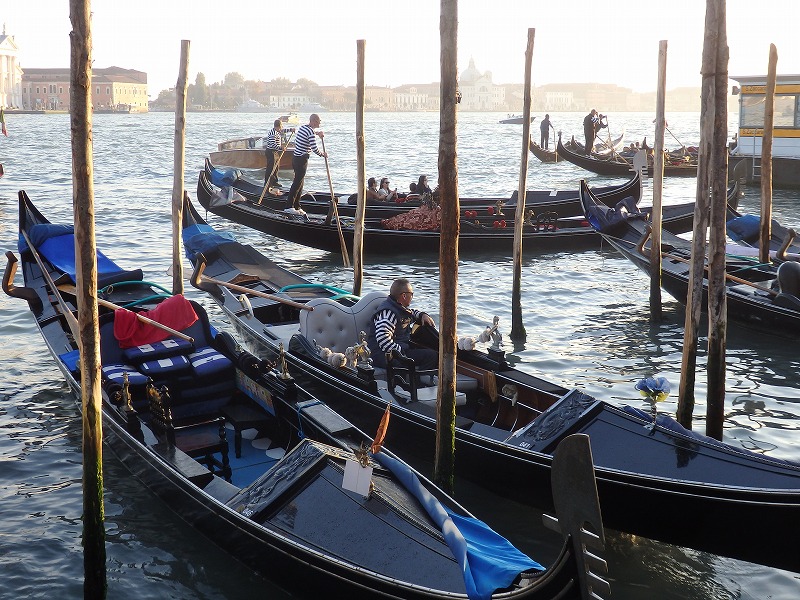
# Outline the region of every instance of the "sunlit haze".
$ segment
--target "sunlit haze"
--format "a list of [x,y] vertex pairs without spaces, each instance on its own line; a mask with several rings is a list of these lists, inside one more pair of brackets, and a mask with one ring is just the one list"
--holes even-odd
[[[247,79],[268,81],[277,77],[310,79],[321,85],[354,85],[356,81],[356,39],[366,39],[365,77],[367,85],[384,86],[432,82],[440,80],[439,41],[440,3],[433,0],[380,1],[372,0],[296,0],[288,4],[259,0],[199,1],[189,2],[141,0],[132,4],[113,0],[94,0],[91,4],[94,66],[115,66],[147,72],[150,98],[155,98],[161,90],[176,85],[182,39],[191,40],[189,82],[193,83],[198,72],[205,73],[207,83],[222,81],[226,73],[239,72]],[[460,0],[459,5],[458,69],[461,73],[473,58],[479,72],[490,71],[495,84],[520,83],[524,80],[524,57],[528,28],[536,29],[532,71],[533,84],[584,82],[612,83],[641,92],[656,90],[659,40],[668,40],[667,89],[699,85],[706,2],[699,0],[629,3],[569,0],[557,2]],[[730,53],[729,72],[732,76],[766,74],[770,42],[778,46],[778,74],[800,74],[800,41],[795,25],[800,19],[800,3],[795,0],[766,0],[762,2],[727,0],[727,28]],[[6,33],[14,36],[22,68],[69,67],[69,1],[49,0],[42,2],[0,0]]]

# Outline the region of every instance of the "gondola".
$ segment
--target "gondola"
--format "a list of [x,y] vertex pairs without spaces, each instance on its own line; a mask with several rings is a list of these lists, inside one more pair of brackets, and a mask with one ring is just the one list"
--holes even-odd
[[[529,142],[529,149],[532,154],[543,163],[555,163],[563,160],[556,150],[544,149],[531,138]],[[609,147],[617,151],[623,142],[625,134],[624,130],[622,134],[609,144],[602,142],[595,144],[595,152],[602,155],[610,151]],[[583,152],[583,145],[577,143],[574,139],[567,143],[577,152]]]
[[[374,441],[297,384],[285,372],[239,348],[229,333],[217,333],[200,305],[143,280],[141,270],[126,271],[98,253],[100,287],[98,291],[104,440],[123,463],[196,530],[249,566],[302,597],[445,599],[464,598],[542,599],[581,598],[581,584],[586,584],[586,569],[603,567],[578,548],[581,543],[600,544],[603,539],[598,507],[576,517],[599,529],[595,536],[570,519],[556,525],[573,536],[589,536],[577,543],[566,542],[555,563],[547,569],[527,557],[386,449],[369,448]],[[2,286],[10,296],[26,300],[47,346],[76,398],[80,400],[75,287],[74,234],[71,226],[52,225],[20,191],[20,254],[25,286],[14,287],[17,258],[11,251]],[[591,465],[589,457],[568,450],[564,460]],[[141,316],[173,328],[171,333],[140,322]],[[499,568],[487,575],[480,562]],[[229,450],[227,435],[234,437],[234,451]],[[600,577],[593,589],[602,591]]]
[[543,148],[531,139],[529,140],[529,150],[540,162],[547,163],[556,163],[561,161],[564,159],[558,155],[557,151]]
[[[208,180],[214,184],[230,186],[245,199],[271,209],[282,210],[287,206],[288,189],[277,193],[264,192],[263,184],[253,182],[235,172],[215,167],[212,161],[205,159],[205,170]],[[583,215],[577,191],[559,190],[529,190],[526,194],[526,209],[532,210],[537,214],[554,214],[559,218],[574,217]],[[462,214],[473,211],[478,212],[478,217],[492,224],[495,219],[513,217],[516,209],[517,191],[506,197],[464,198],[459,199]],[[610,207],[629,196],[638,202],[641,197],[641,181],[638,173],[633,173],[629,180],[620,185],[597,187],[592,189],[599,198]],[[371,219],[385,219],[418,207],[422,204],[418,195],[400,195],[397,202],[378,203],[370,201],[365,208],[365,217]],[[330,192],[309,191],[300,200],[301,208],[309,214],[327,214],[330,209]],[[354,218],[356,209],[352,194],[337,198],[337,210],[341,216]],[[273,187],[272,192],[279,191]]]
[[[795,268],[800,272],[800,263],[789,263],[781,275],[780,268],[772,264],[759,264],[756,249],[749,245],[731,244],[727,247],[725,288],[727,299],[727,313],[731,318],[752,323],[776,333],[800,330],[800,300],[796,296],[800,291],[800,281],[794,281]],[[651,266],[648,221],[645,215],[634,214],[622,215],[598,202],[582,180],[581,196],[588,219],[606,241],[649,276]],[[662,235],[662,252],[661,283],[664,290],[685,305],[688,292],[692,242],[665,232]],[[703,279],[704,296],[703,307],[707,306],[708,280]],[[779,243],[777,238],[773,240],[773,253]]]
[[[611,528],[702,550],[789,569],[800,569],[800,549],[779,547],[774,542],[775,531],[800,526],[800,466],[733,448],[688,432],[666,415],[659,415],[654,429],[651,417],[631,407],[616,406],[509,366],[497,336],[485,350],[457,350],[456,473],[511,499],[546,510],[550,507],[551,450],[567,432],[581,432],[590,435],[604,522]],[[282,344],[290,373],[306,386],[325,395],[328,405],[368,432],[374,428],[389,403],[394,421],[386,444],[406,458],[429,459],[435,445],[436,388],[409,385],[415,378],[397,366],[383,373],[357,361],[344,368],[333,367],[323,359],[325,349],[353,356],[377,306],[385,297],[385,292],[370,292],[356,299],[344,289],[314,283],[278,266],[256,250],[210,227],[187,200],[183,213],[183,243],[195,268],[191,279],[194,286],[209,292],[255,351],[271,358]],[[438,334],[432,328],[420,327],[414,336],[417,343],[438,350]]]
[[[628,159],[616,154],[610,157],[600,158],[593,155],[589,156],[575,152],[565,146],[559,137],[557,148],[557,152],[564,160],[590,171],[606,176],[629,176],[634,169],[634,159]],[[664,167],[664,176],[696,176],[697,170],[697,162],[689,160],[673,161],[666,160]],[[647,174],[652,177],[652,159],[648,158]]]
[[[280,238],[310,247],[333,252],[341,251],[339,230],[335,222],[328,223],[322,215],[293,215],[267,208],[254,202],[216,202],[214,186],[209,181],[205,171],[200,171],[198,180],[197,193],[198,200],[205,209],[219,216]],[[528,251],[599,248],[600,239],[582,217],[559,219],[556,214],[541,213],[528,217],[523,230],[523,250]],[[366,220],[363,235],[364,252],[371,255],[388,253],[395,254],[401,249],[406,252],[438,254],[440,245],[440,231],[401,230],[385,228],[381,220]],[[495,214],[491,226],[478,218],[462,218],[458,249],[461,253],[486,254],[504,253],[510,256],[513,250],[514,231],[513,222]],[[664,207],[664,227],[677,233],[691,230],[693,216],[693,203]],[[342,235],[347,248],[353,248],[353,221],[340,217]]]

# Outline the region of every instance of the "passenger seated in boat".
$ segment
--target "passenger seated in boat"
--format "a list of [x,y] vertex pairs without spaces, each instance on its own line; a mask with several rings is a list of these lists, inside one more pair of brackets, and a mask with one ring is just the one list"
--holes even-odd
[[421,195],[425,193],[432,193],[432,191],[428,184],[428,179],[426,175],[420,175],[420,176],[416,185],[415,188],[412,188],[412,193],[417,193],[415,194]]
[[386,368],[386,353],[394,351],[414,360],[418,370],[430,370],[438,368],[438,357],[437,352],[428,348],[412,347],[410,339],[412,323],[418,323],[429,326],[435,326],[434,320],[426,313],[409,307],[413,298],[413,288],[408,279],[399,278],[392,283],[389,295],[377,308],[370,324],[367,341],[375,367]]
[[397,193],[397,189],[391,190],[389,186],[390,183],[388,178],[385,177],[381,179],[379,188],[377,193],[381,196],[382,200],[387,202],[396,200],[398,196]]
[[367,182],[366,199],[369,204],[370,201],[385,202],[385,198],[381,196],[378,190],[377,186],[377,182],[374,177],[370,177]]

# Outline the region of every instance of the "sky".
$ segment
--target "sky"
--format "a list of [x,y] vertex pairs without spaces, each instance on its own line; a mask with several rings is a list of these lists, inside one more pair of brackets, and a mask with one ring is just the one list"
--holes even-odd
[[[356,85],[356,40],[365,39],[365,84],[387,86],[440,81],[440,2],[433,0],[293,0],[290,4],[266,0],[236,0],[218,1],[140,0],[130,3],[113,0],[91,1],[94,68],[115,66],[147,72],[150,98],[178,81],[181,39],[190,40],[189,83],[202,71],[208,83],[222,81],[228,72],[238,72],[248,79],[268,81],[277,77],[310,79],[321,85]],[[458,72],[465,70],[472,59],[480,73],[490,72],[495,84],[523,83],[528,28],[535,29],[532,69],[532,84],[592,82],[616,84],[640,92],[656,91],[659,41],[668,41],[666,88],[699,87],[706,2],[699,0],[621,2],[608,0],[494,0],[460,0],[458,4]],[[777,74],[800,74],[800,39],[795,30],[800,18],[800,0],[727,0],[727,27],[730,75],[766,75],[770,43],[776,44],[778,55]],[[14,36],[22,68],[70,67],[69,0],[0,0],[0,10],[6,33]]]

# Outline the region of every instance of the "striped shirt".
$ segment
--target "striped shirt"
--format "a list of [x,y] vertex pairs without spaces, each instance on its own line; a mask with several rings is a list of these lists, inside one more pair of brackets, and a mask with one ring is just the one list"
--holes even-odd
[[[389,309],[385,309],[377,313],[374,317],[373,321],[376,341],[378,346],[384,354],[392,350],[405,354],[408,348],[408,344],[402,345],[399,343],[395,342],[395,331],[398,326],[397,316],[395,312]],[[419,322],[424,311],[412,309],[407,309],[409,318],[413,322]]]
[[280,150],[282,145],[282,135],[280,131],[273,127],[266,136],[263,140],[263,148],[270,150]]
[[317,155],[322,156],[322,152],[317,148],[315,136],[313,129],[307,124],[300,127],[296,132],[295,143],[294,156],[298,156],[308,155],[312,151]]

